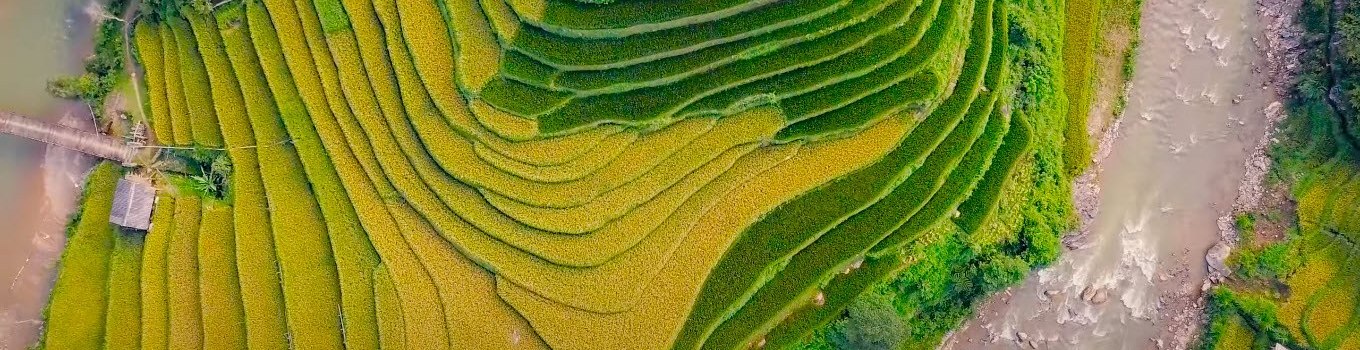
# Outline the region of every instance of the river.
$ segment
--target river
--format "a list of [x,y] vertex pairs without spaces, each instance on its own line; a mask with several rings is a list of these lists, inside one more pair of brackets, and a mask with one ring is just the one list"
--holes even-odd
[[[74,208],[84,177],[92,162],[84,156],[60,149],[50,149],[42,144],[8,136],[0,136],[0,281],[4,282],[0,287],[0,350],[23,349],[35,342],[41,326],[42,312],[55,277],[55,267],[64,243],[63,230],[69,214]],[[47,121],[89,128],[93,123],[85,105],[51,98],[45,91],[46,81],[54,77],[82,72],[83,58],[91,54],[91,21],[84,11],[87,0],[0,0],[0,96],[0,108]]]
[[1067,240],[1070,248],[1056,264],[1031,274],[1027,281],[996,296],[980,307],[978,315],[947,341],[945,348],[1135,349],[1184,348],[1197,336],[1202,313],[1201,289],[1208,269],[1203,255],[1219,238],[1217,219],[1230,211],[1245,171],[1244,160],[1266,129],[1264,106],[1272,96],[1262,88],[1266,77],[1256,69],[1264,65],[1262,50],[1255,42],[1263,36],[1254,1],[1161,0],[1144,2],[1138,55],[1127,109],[1102,142],[1093,182],[1094,216],[1083,220],[1082,229]]

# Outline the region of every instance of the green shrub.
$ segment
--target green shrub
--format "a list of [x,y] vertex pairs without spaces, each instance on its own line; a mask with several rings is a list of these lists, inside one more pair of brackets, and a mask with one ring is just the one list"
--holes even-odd
[[870,349],[891,350],[901,348],[907,338],[905,325],[892,302],[892,297],[883,293],[871,292],[857,299],[846,309],[847,316],[836,323],[831,341],[838,349]]
[[771,330],[765,338],[766,348],[789,348],[800,343],[817,328],[836,320],[849,305],[855,302],[862,293],[883,279],[890,277],[898,273],[903,266],[903,256],[893,255],[880,258],[867,258],[862,266],[848,274],[837,275],[822,291],[825,299],[820,307],[803,308],[790,315],[787,320]]

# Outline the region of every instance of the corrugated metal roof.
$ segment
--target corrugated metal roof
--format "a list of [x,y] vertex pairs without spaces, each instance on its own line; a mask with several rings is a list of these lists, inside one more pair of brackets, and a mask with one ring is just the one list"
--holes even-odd
[[124,177],[118,181],[109,220],[113,224],[129,228],[147,231],[150,227],[151,216],[154,206],[156,189],[144,181],[128,177]]

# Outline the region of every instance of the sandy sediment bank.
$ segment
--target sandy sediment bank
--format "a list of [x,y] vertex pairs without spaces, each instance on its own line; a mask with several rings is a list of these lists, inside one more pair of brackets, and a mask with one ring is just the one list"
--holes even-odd
[[[71,214],[80,208],[78,201],[88,173],[94,162],[93,158],[77,152],[50,145],[45,149],[40,168],[33,169],[37,176],[23,212],[32,214],[25,218],[25,223],[15,228],[24,230],[29,238],[29,248],[19,250],[25,253],[22,264],[13,276],[7,276],[5,304],[0,312],[0,349],[24,348],[36,342],[42,323],[42,312],[46,305],[56,274],[56,269],[65,241],[65,229]],[[64,125],[90,128],[88,116],[78,117],[81,112],[79,108],[70,108],[60,121]]]

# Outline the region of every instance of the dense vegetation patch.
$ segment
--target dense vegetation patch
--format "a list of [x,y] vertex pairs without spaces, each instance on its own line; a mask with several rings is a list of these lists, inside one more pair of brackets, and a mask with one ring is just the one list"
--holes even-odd
[[[1304,69],[1287,107],[1289,115],[1284,123],[1282,137],[1270,152],[1275,164],[1270,178],[1272,185],[1283,190],[1291,205],[1277,205],[1255,213],[1245,213],[1238,216],[1235,226],[1244,239],[1229,261],[1234,270],[1232,282],[1214,292],[1204,349],[1268,349],[1278,343],[1297,349],[1352,349],[1360,346],[1360,273],[1351,268],[1360,256],[1360,210],[1360,162],[1352,129],[1354,96],[1346,94],[1358,81],[1352,72],[1355,48],[1360,46],[1360,36],[1353,36],[1358,20],[1344,2],[1304,1],[1297,23],[1305,29],[1303,64]],[[1262,242],[1262,237],[1284,236]],[[1259,233],[1264,229],[1283,232]]]
[[198,172],[163,192],[154,226],[142,248],[142,348],[400,348],[731,349],[753,347],[928,348],[971,311],[973,303],[1056,258],[1057,236],[1069,223],[1062,46],[1064,9],[1058,1],[838,0],[595,1],[555,0],[236,0],[214,4],[148,0],[133,35],[147,76],[150,122],[163,143],[222,150],[189,152]]

